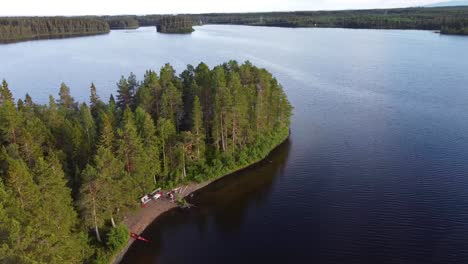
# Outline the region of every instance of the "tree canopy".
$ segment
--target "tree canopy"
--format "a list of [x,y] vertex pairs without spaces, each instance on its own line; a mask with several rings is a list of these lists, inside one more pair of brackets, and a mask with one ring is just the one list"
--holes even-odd
[[189,33],[194,32],[192,19],[186,16],[178,15],[176,16],[165,16],[160,19],[157,25],[157,31],[163,33]]
[[[393,29],[413,29],[436,30],[444,34],[467,34],[468,22],[468,7],[459,6],[455,7],[419,7],[384,9],[352,10],[322,11],[269,12],[235,13],[223,13],[189,14],[183,16],[187,19],[190,19],[193,25],[200,24],[229,24],[259,26],[292,27],[327,27],[350,28]],[[158,15],[135,16],[141,26],[151,26],[160,25],[165,16]]]
[[262,159],[275,147],[288,137],[292,109],[281,86],[270,73],[247,62],[240,65],[234,60],[211,69],[203,62],[196,67],[190,66],[178,76],[170,64],[166,64],[158,73],[149,70],[140,82],[134,74],[121,78],[117,85],[117,101],[112,95],[108,102],[103,102],[98,95],[99,87],[90,84],[90,104],[74,101],[69,86],[61,84],[57,100],[52,95],[47,105],[35,104],[30,96],[15,101],[6,80],[0,86],[0,263],[81,263],[106,259],[125,244],[129,232],[119,224],[126,213],[138,206],[139,198],[158,187],[167,188],[191,181],[201,181],[218,177]]

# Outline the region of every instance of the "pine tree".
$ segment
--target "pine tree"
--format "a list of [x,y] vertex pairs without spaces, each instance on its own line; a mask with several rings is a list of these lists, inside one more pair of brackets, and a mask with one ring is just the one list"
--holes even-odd
[[154,180],[154,184],[157,184],[157,176],[160,172],[159,150],[158,141],[156,134],[156,128],[153,120],[149,114],[145,112],[142,108],[137,108],[135,114],[135,118],[140,137],[142,141],[143,145],[142,162],[141,170],[141,174],[145,175],[145,186],[153,186],[150,184],[150,180]]
[[161,112],[161,117],[171,120],[176,128],[177,129],[179,128],[180,122],[183,116],[182,95],[180,91],[171,83],[170,83],[167,88],[164,92],[162,96],[161,105],[162,103]]
[[0,106],[0,142],[16,143],[19,135],[20,125],[22,121],[22,117],[20,113],[18,113],[13,103],[9,100],[5,101],[4,100],[4,104]]
[[91,83],[90,90],[90,100],[91,106],[92,108],[97,107],[100,102],[100,99],[98,95],[97,96],[97,91],[95,86],[94,83]]
[[99,231],[99,226],[101,226],[104,220],[104,219],[101,207],[101,201],[100,199],[103,188],[105,188],[104,184],[98,180],[98,176],[96,170],[92,166],[88,164],[86,168],[83,170],[82,177],[84,179],[84,183],[80,189],[80,209],[82,210],[82,214],[87,225],[93,227],[96,236],[97,242],[103,242]]
[[209,67],[204,63],[200,63],[195,70],[195,80],[199,90],[199,94],[198,94],[201,104],[203,111],[204,128],[208,136],[211,132],[210,129],[212,118],[213,112],[213,108],[214,90],[212,87],[211,73]]
[[[96,137],[96,125],[90,110],[87,105],[83,103],[80,108],[80,116],[81,122],[80,126],[82,129],[84,137],[82,141],[82,146],[80,152],[81,152],[79,156],[81,156],[80,160],[85,161],[85,164],[89,162],[93,153],[95,149]],[[84,165],[79,167],[84,168]]]
[[218,145],[218,149],[224,151],[228,151],[228,132],[230,131],[232,110],[232,97],[228,88],[223,86],[219,86],[217,90],[215,97],[214,106],[213,134],[214,142]]
[[32,108],[34,107],[34,103],[30,95],[27,93],[25,96],[25,105],[28,107]]
[[71,109],[76,106],[75,105],[74,100],[71,95],[69,87],[64,83],[62,83],[60,87],[59,98],[58,105],[63,109]]
[[104,105],[102,101],[100,99],[97,93],[96,87],[95,87],[94,83],[91,83],[90,90],[90,107],[92,115],[95,119],[100,114],[98,113],[104,109]]
[[195,141],[194,143],[196,151],[196,160],[197,160],[201,159],[204,155],[205,147],[205,132],[204,132],[202,116],[203,114],[198,96],[195,96],[193,104],[192,117],[192,126],[191,131],[194,137]]
[[130,106],[132,110],[134,110],[136,106],[135,107],[136,101],[136,93],[139,87],[138,80],[137,82],[136,75],[132,72],[131,72],[127,80],[130,97],[131,98],[130,101],[129,106]]
[[153,72],[149,71],[145,73],[145,79],[137,91],[136,96],[136,104],[137,106],[142,108],[147,112],[151,113],[153,110],[153,105],[155,100],[155,94],[153,93],[156,80],[154,80],[153,75],[154,77]]
[[262,133],[268,128],[269,104],[270,96],[271,82],[270,84],[271,76],[264,70],[258,71],[258,83],[256,86],[257,94],[256,99],[256,129],[257,133]]
[[242,86],[238,73],[235,72],[230,75],[229,85],[228,83],[229,89],[232,95],[232,109],[231,113],[232,121],[231,130],[232,144],[234,147],[241,146],[245,144],[245,138],[247,137],[249,126],[249,122],[248,115],[249,107],[247,95],[246,90]]
[[175,79],[175,71],[171,65],[167,63],[161,68],[160,73],[160,83],[161,85],[163,90],[168,89],[170,84],[174,84],[173,83]]
[[166,175],[169,173],[169,167],[170,169],[169,162],[168,153],[170,153],[171,147],[171,142],[173,138],[176,134],[176,130],[174,124],[170,120],[162,118],[159,118],[157,124],[158,137],[160,141],[161,150],[163,163],[163,174]]

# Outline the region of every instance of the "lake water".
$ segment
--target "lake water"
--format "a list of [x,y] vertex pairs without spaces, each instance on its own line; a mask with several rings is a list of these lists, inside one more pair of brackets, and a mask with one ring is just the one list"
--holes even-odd
[[232,26],[202,26],[190,35],[157,35],[155,28],[113,31],[108,35],[68,39],[35,41],[0,46],[0,78],[7,78],[16,98],[29,92],[37,102],[46,102],[49,94],[57,95],[59,85],[63,80],[71,87],[73,96],[81,101],[88,99],[90,81],[94,81],[102,98],[115,91],[118,79],[132,71],[141,78],[147,68],[157,69],[168,61],[180,72],[188,64],[198,64],[201,60],[213,66],[231,59],[248,60],[271,71],[283,85],[295,109],[290,140],[277,149],[268,159],[252,168],[221,180],[196,194],[192,201],[198,206],[190,211],[170,211],[148,228],[144,235],[154,241],[150,244],[135,242],[123,263],[291,263],[296,260],[305,263],[468,263],[468,37],[443,36],[427,31],[325,29],[296,29]]

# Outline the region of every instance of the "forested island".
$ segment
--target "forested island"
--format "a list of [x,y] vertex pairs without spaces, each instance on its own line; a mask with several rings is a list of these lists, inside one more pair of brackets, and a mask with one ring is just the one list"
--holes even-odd
[[165,16],[161,18],[156,26],[157,27],[157,31],[161,33],[191,33],[194,31],[193,26],[193,20],[190,18],[186,16],[182,16],[178,15],[179,16]]
[[157,73],[149,69],[141,82],[133,73],[117,82],[117,94],[104,102],[98,95],[96,86],[91,83],[89,104],[76,102],[65,84],[61,85],[57,99],[51,96],[47,105],[37,104],[29,95],[15,101],[6,80],[0,86],[0,241],[0,263],[105,263],[127,243],[129,231],[120,222],[124,216],[139,206],[139,197],[158,187],[167,188],[189,182],[200,182],[222,176],[260,160],[288,137],[292,108],[280,84],[267,70],[258,68],[247,62],[240,66],[235,60],[210,69],[204,62],[195,67],[189,65],[178,77],[172,66],[167,64]]
[[89,17],[7,17],[5,18],[0,18],[0,43],[4,43],[13,42],[36,39],[58,38],[109,33],[109,24],[101,19]]

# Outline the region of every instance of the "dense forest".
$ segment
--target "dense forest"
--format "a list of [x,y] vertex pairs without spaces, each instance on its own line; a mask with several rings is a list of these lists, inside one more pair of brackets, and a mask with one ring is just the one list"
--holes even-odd
[[[262,26],[293,27],[328,27],[351,28],[392,29],[411,29],[440,30],[444,33],[462,33],[464,28],[468,28],[468,7],[446,7],[424,8],[408,8],[386,9],[330,11],[309,11],[287,12],[253,13],[221,13],[190,15],[185,15],[192,19],[194,24],[228,24]],[[137,19],[141,25],[157,25],[161,19],[161,15],[148,15],[146,16],[138,16]]]
[[0,18],[0,42],[12,42],[35,39],[48,38],[58,38],[76,36],[99,34],[109,32],[109,25],[101,19],[89,17],[72,18],[66,17],[8,17],[6,18]]
[[105,33],[109,32],[109,28],[116,29],[130,29],[142,26],[157,26],[159,32],[187,33],[193,31],[192,25],[201,24],[228,24],[262,26],[293,27],[329,27],[352,28],[391,29],[418,29],[439,31],[443,34],[468,34],[468,7],[458,7],[408,8],[363,10],[319,11],[277,12],[263,13],[234,13],[192,14],[173,16],[154,15],[136,16],[118,16],[84,17],[67,18],[63,17],[32,17],[0,18],[0,42],[12,42],[31,39],[67,37],[73,36]]
[[186,16],[181,16],[177,15],[179,16],[165,16],[161,18],[157,25],[157,31],[163,33],[190,33],[194,31],[193,26],[193,20],[190,18]]
[[440,30],[443,26],[450,27],[466,23],[468,18],[468,7],[447,7],[443,8],[410,8],[388,9],[358,10],[333,11],[287,12],[235,14],[203,14],[199,18],[203,23],[216,24],[238,24],[272,26],[299,27],[331,27],[354,28],[398,29],[415,29]]
[[189,65],[178,77],[171,65],[167,64],[158,73],[149,69],[141,82],[133,73],[117,82],[117,94],[105,102],[99,98],[95,85],[91,83],[89,104],[76,102],[65,84],[61,85],[57,99],[51,96],[47,105],[36,104],[29,95],[15,101],[6,80],[0,86],[0,263],[105,263],[127,243],[129,231],[119,223],[124,215],[138,206],[138,198],[158,187],[168,188],[190,181],[201,181],[218,177],[262,159],[275,147],[288,137],[292,109],[280,84],[270,73],[247,62],[240,65],[234,60],[211,69],[204,62],[195,67]]

